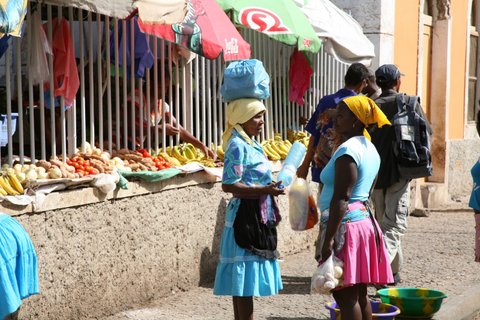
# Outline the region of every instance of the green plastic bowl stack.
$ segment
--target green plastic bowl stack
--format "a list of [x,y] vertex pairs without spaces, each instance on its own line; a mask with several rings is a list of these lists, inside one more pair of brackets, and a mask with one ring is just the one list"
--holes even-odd
[[443,292],[436,290],[424,288],[389,288],[376,291],[383,303],[391,304],[398,307],[401,311],[401,318],[422,319],[430,319],[440,308],[443,301],[447,296]]

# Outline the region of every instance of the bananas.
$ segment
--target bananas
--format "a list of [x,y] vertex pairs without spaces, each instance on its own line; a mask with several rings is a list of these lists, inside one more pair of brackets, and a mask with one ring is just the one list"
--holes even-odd
[[308,147],[309,139],[309,137],[306,132],[302,131],[297,131],[289,129],[287,129],[287,141],[289,141],[291,143],[298,141],[302,143],[306,146]]
[[274,161],[281,160],[286,158],[290,149],[291,145],[290,143],[282,140],[281,137],[276,135],[273,139],[263,141],[261,144],[262,147],[269,160]]
[[[23,193],[23,188],[17,178],[12,175],[14,174],[2,174],[0,177],[0,186],[3,191],[7,193],[7,195],[18,195]],[[3,192],[0,191],[0,192],[3,196]],[[17,184],[18,181],[18,186]]]
[[23,194],[24,193],[24,189],[21,183],[14,173],[8,173],[7,177],[10,184],[19,194]]
[[178,159],[170,155],[166,152],[159,152],[158,155],[165,159],[168,162],[173,166],[181,166],[182,164]]
[[[199,162],[206,157],[202,152],[196,149],[192,144],[188,143],[184,143],[176,146],[166,148],[167,155],[179,162],[173,165],[178,166],[195,161]],[[165,157],[162,152],[160,155],[165,158]]]
[[216,150],[217,158],[222,161],[224,160],[225,153],[224,152],[222,145],[218,145]]

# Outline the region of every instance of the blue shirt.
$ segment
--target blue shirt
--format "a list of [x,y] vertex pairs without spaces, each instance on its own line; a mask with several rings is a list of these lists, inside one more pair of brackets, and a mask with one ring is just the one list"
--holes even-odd
[[258,185],[267,185],[272,182],[272,175],[271,164],[263,151],[261,146],[254,140],[252,146],[240,136],[236,130],[232,130],[232,138],[228,142],[224,157],[224,164],[222,182],[224,184],[233,184],[239,182],[241,182],[249,186]]
[[324,185],[320,196],[319,203],[321,211],[329,209],[331,200],[333,196],[335,179],[335,161],[342,156],[347,155],[353,159],[357,166],[358,173],[356,182],[353,188],[349,203],[360,201],[366,201],[369,197],[370,191],[380,166],[380,157],[374,145],[369,140],[362,136],[356,136],[341,144],[332,156],[332,157],[323,170],[321,174],[321,181]]
[[469,207],[478,211],[480,211],[480,158],[471,169],[471,173],[473,180],[473,186],[469,202]]
[[[348,89],[342,88],[333,94],[324,96],[319,102],[312,116],[304,129],[311,134],[314,139],[314,146],[316,147],[319,141],[321,135],[325,134],[328,129],[332,127],[332,121],[328,124],[321,128],[317,125],[317,121],[319,117],[324,111],[329,109],[333,109],[337,106],[340,101],[347,97],[357,95],[356,92]],[[320,174],[323,168],[317,168],[314,161],[312,161],[312,181],[316,182],[320,182]]]

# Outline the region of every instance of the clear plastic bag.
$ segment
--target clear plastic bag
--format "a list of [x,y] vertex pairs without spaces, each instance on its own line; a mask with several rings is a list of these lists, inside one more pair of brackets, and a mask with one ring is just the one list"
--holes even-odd
[[332,255],[321,264],[318,267],[314,273],[311,280],[311,294],[329,294],[332,289],[339,287],[343,285],[343,262],[332,254]]
[[300,231],[307,230],[313,227],[318,221],[318,213],[314,199],[309,190],[308,183],[303,178],[297,178],[290,187],[289,194],[289,219],[292,230]]

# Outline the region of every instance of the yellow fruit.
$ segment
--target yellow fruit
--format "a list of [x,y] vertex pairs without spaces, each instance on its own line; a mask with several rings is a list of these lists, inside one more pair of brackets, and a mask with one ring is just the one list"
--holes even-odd
[[277,144],[277,142],[272,142],[271,144],[270,142],[270,147],[278,154],[280,155],[281,159],[285,159],[288,153],[289,152],[285,152],[282,150],[280,148]]
[[12,187],[7,179],[3,176],[4,175],[0,176],[0,186],[10,195],[18,195],[19,193]]
[[265,144],[263,147],[264,150],[270,160],[275,161],[280,160],[281,158],[281,156],[269,145],[271,144]]
[[192,149],[188,144],[183,146],[182,151],[183,156],[188,160],[192,161],[197,159],[196,152],[192,150]]
[[216,151],[217,157],[221,160],[225,159],[224,158],[224,151],[222,146],[220,145],[218,145]]
[[5,196],[9,194],[1,187],[0,188],[0,194],[1,196]]
[[288,147],[284,141],[280,141],[282,142],[277,142],[277,147],[283,151],[284,153],[288,154],[288,153],[290,149],[290,147]]
[[15,175],[16,174],[9,173],[7,176],[10,184],[19,194],[23,194],[24,192],[23,186]]
[[182,153],[180,147],[178,146],[174,146],[172,150],[172,156],[178,160],[179,160],[181,164],[185,164],[188,160]]

